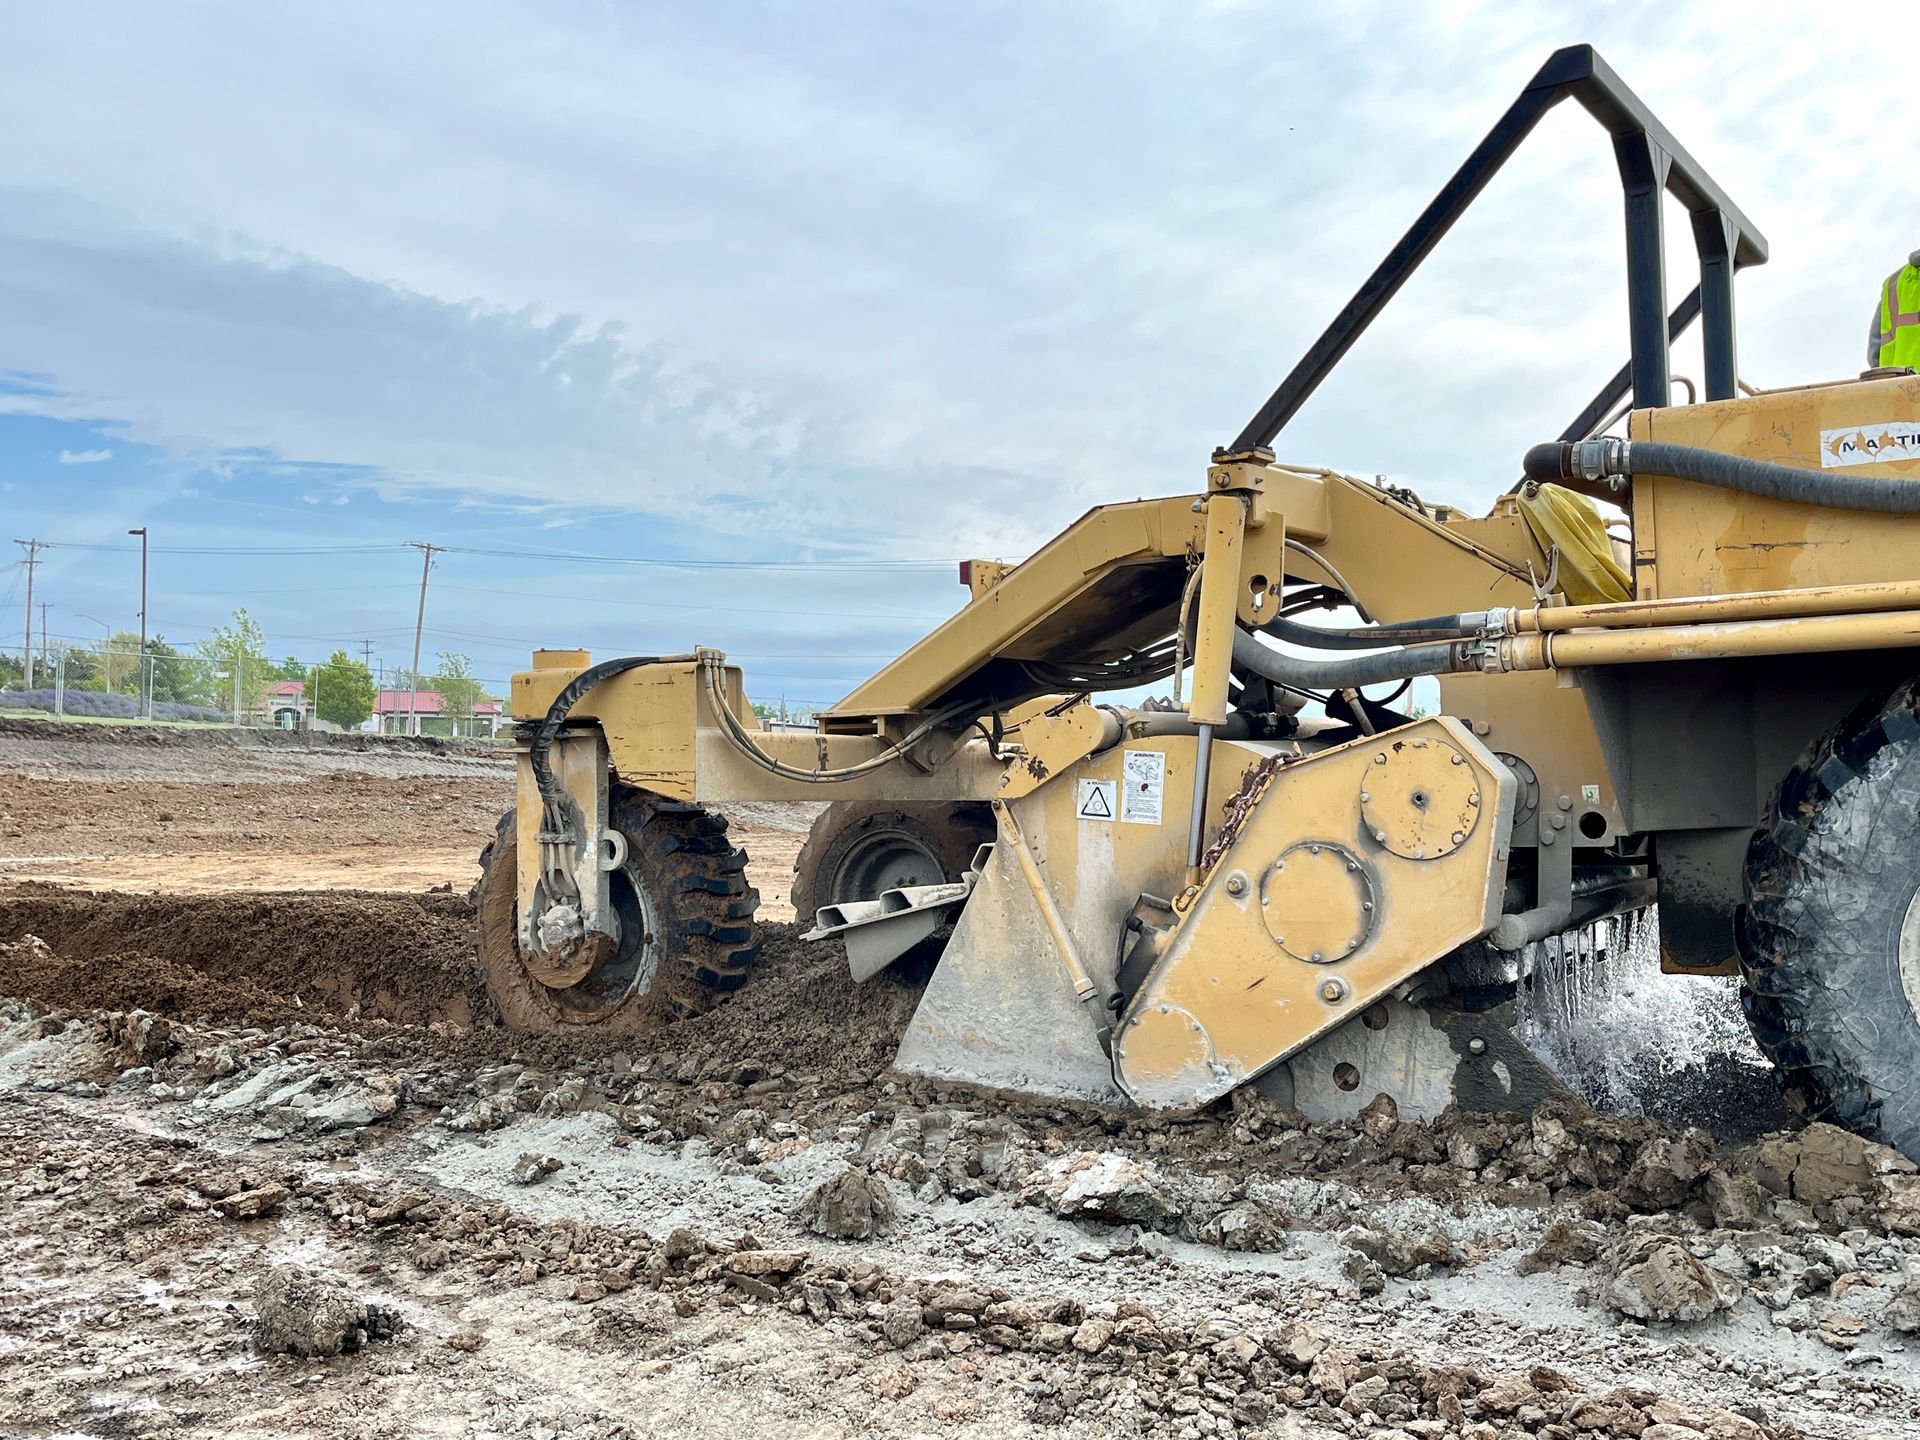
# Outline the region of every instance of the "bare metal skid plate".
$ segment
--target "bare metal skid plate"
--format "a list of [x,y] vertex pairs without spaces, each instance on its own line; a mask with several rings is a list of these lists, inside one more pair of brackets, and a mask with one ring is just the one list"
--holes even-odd
[[1113,1080],[1091,1008],[1079,1001],[1035,900],[1007,846],[996,846],[902,1040],[896,1063],[904,1071],[932,1078],[1021,1092],[1121,1105],[1127,1102]]
[[1453,1104],[1467,1111],[1528,1111],[1553,1094],[1565,1093],[1566,1086],[1510,1031],[1510,1007],[1477,1013],[1386,998],[1295,1054],[1285,1063],[1293,1081],[1290,1102],[1315,1122],[1328,1123],[1350,1119],[1382,1093],[1393,1096],[1401,1120],[1432,1120]]

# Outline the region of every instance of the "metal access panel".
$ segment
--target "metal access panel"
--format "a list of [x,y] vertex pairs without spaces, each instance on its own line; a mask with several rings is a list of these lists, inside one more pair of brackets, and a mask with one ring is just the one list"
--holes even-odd
[[1310,755],[1274,770],[1180,919],[1176,932],[1113,1032],[1115,1074],[1129,1097],[1146,1106],[1185,1107],[1204,1103],[1257,1076],[1363,1011],[1435,960],[1491,928],[1501,913],[1516,783],[1511,772],[1459,721],[1439,716]]

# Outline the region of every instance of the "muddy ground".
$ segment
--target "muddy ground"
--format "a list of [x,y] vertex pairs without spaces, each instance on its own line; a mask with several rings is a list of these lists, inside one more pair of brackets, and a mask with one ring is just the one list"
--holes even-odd
[[[773,926],[760,972],[731,1004],[628,1044],[535,1041],[499,1030],[470,965],[464,884],[438,894],[342,882],[302,893],[0,881],[0,1435],[969,1436],[1367,1436],[1382,1440],[1890,1436],[1920,1431],[1920,1180],[1902,1158],[1833,1130],[1712,1137],[1563,1100],[1533,1116],[1404,1123],[1379,1104],[1348,1125],[1316,1125],[1256,1097],[1174,1119],[1016,1102],[897,1076],[888,1061],[917,992],[910,976],[851,986],[840,958]],[[233,803],[230,781],[101,774],[5,790],[9,857],[52,852],[41,786],[77,808],[84,786],[173,786],[177,815]],[[492,812],[343,784],[339,820],[372,849],[399,825],[477,843]],[[179,850],[152,809],[156,859],[209,854],[199,839]],[[502,786],[505,780],[418,775],[385,784]],[[378,793],[383,816],[347,814]]]

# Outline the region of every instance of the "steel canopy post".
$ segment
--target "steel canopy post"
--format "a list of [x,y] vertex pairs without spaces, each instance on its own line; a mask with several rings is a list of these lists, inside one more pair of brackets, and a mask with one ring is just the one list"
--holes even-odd
[[1614,147],[1625,192],[1626,254],[1633,400],[1637,408],[1661,407],[1669,403],[1670,363],[1665,317],[1664,194],[1672,160],[1658,142],[1643,130],[1615,137]]
[[1703,316],[1704,394],[1709,401],[1735,397],[1738,381],[1733,283],[1736,261],[1737,234],[1729,218],[1718,212],[1697,211],[1690,216],[1701,267],[1701,283],[1696,291]]

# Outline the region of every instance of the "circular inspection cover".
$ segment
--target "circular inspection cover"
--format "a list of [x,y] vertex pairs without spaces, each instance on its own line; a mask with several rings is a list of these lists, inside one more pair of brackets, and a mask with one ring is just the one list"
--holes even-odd
[[1343,846],[1324,841],[1298,843],[1286,850],[1261,877],[1260,898],[1262,918],[1277,944],[1293,958],[1317,964],[1338,962],[1350,956],[1372,933],[1376,911],[1373,883],[1363,861]]
[[1481,794],[1478,779],[1463,753],[1443,740],[1417,739],[1396,743],[1386,742],[1375,752],[1360,785],[1361,816],[1374,839],[1396,855],[1417,860],[1441,858],[1465,843],[1480,821]]

